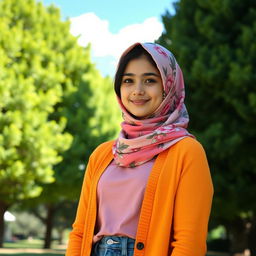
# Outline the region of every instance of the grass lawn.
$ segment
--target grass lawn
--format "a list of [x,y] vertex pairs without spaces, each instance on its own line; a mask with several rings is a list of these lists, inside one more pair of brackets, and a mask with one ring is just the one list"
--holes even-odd
[[14,242],[4,243],[4,248],[0,250],[0,255],[3,256],[64,256],[65,254],[65,249],[61,248],[58,244],[53,242],[52,244],[52,248],[51,250],[47,249],[46,250],[42,250],[43,245],[43,241],[41,240],[21,240]]
[[20,240],[16,242],[10,242],[4,243],[4,248],[13,248],[13,249],[17,248],[21,249],[19,248],[28,248],[32,249],[30,248],[38,249],[42,248],[43,244],[43,241],[39,240]]
[[[28,249],[42,249],[43,247],[43,241],[38,239],[35,239],[31,240],[21,240],[14,242],[8,242],[4,243],[4,248],[13,249],[17,248],[18,249],[23,249],[21,248]],[[65,248],[65,246],[61,246],[56,242],[52,242],[51,247],[56,250],[64,250]]]

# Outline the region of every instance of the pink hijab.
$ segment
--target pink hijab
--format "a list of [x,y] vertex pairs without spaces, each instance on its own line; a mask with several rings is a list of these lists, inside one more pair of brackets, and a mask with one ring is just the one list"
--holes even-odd
[[156,111],[147,119],[136,119],[126,110],[119,97],[117,97],[122,111],[124,120],[121,124],[122,129],[119,136],[114,143],[113,148],[114,159],[117,165],[125,167],[134,167],[142,164],[150,160],[161,152],[170,147],[182,139],[189,136],[194,137],[186,130],[189,120],[188,114],[184,102],[185,94],[183,77],[182,72],[172,53],[160,45],[152,43],[135,43],[126,50],[122,56],[124,56],[137,45],[141,45],[151,56],[155,62],[160,72],[163,84],[163,88],[166,96]]

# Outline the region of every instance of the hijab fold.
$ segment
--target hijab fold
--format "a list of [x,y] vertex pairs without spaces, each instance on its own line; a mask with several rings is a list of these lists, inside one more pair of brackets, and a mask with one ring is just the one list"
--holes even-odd
[[142,164],[150,160],[161,152],[170,147],[182,139],[189,136],[194,138],[194,136],[188,133],[187,128],[189,120],[188,114],[184,102],[185,94],[183,77],[182,72],[172,53],[160,45],[152,43],[135,43],[126,50],[122,56],[126,55],[131,50],[137,45],[141,45],[151,56],[155,62],[161,75],[164,91],[166,96],[160,105],[151,116],[146,119],[137,119],[128,112],[122,103],[120,98],[117,96],[118,101],[122,111],[124,121],[121,124],[121,131],[113,146],[114,159],[117,165],[125,167],[134,167]]

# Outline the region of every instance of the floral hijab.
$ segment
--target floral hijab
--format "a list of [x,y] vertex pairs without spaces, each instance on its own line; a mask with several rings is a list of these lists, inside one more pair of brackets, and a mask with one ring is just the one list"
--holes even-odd
[[152,43],[135,43],[126,50],[122,56],[126,55],[131,49],[140,44],[151,56],[155,62],[160,72],[163,84],[163,88],[166,96],[160,105],[148,119],[136,119],[126,110],[119,97],[117,97],[122,111],[124,120],[121,124],[122,129],[119,136],[114,143],[113,148],[114,159],[117,165],[125,167],[134,167],[142,164],[150,160],[161,152],[170,147],[182,139],[189,136],[194,137],[186,130],[189,120],[188,114],[184,102],[185,94],[183,77],[182,72],[172,53],[160,45]]

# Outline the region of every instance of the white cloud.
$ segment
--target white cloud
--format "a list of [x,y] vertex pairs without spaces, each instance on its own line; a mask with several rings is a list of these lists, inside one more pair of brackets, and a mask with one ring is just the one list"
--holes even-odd
[[[163,31],[163,27],[162,23],[158,21],[157,17],[152,17],[147,19],[142,23],[129,25],[121,29],[118,33],[114,34],[110,32],[109,27],[109,22],[106,20],[101,20],[98,16],[93,13],[86,13],[80,16],[71,18],[71,33],[75,36],[81,35],[80,36],[78,41],[80,45],[85,46],[91,43],[92,47],[92,57],[96,57],[97,59],[106,57],[113,57],[115,63],[125,49],[135,42],[152,42],[160,36]],[[113,61],[109,64],[113,66]]]

